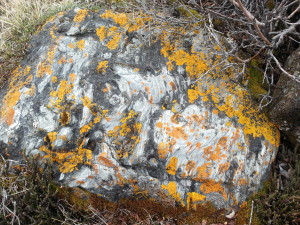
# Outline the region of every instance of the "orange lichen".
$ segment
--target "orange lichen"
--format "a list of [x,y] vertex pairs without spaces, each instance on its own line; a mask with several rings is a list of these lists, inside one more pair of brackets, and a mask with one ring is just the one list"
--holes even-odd
[[201,201],[204,201],[206,198],[207,197],[196,192],[189,192],[187,193],[187,197],[186,201],[187,203],[187,207],[189,210],[191,206],[192,208],[196,209],[196,204]]
[[169,162],[166,167],[167,174],[168,173],[172,175],[175,175],[177,170],[177,166],[178,158],[176,157],[172,157],[169,161]]
[[201,148],[201,144],[202,143],[198,142],[196,144],[197,149],[200,149]]
[[242,178],[241,177],[238,181],[238,185],[240,186],[244,186],[249,184],[250,183],[246,180],[248,179]]
[[75,16],[73,20],[74,22],[78,22],[79,23],[83,21],[87,15],[88,14],[88,10],[86,9],[80,9]]
[[162,46],[161,53],[164,57],[168,58],[167,67],[173,70],[171,62],[174,62],[176,65],[181,66],[185,65],[186,66],[186,70],[188,74],[191,78],[195,78],[203,73],[208,70],[208,66],[206,61],[206,57],[204,53],[200,52],[187,53],[187,52],[181,49],[177,49],[176,47],[176,43],[171,43],[166,34],[164,32],[161,38],[162,42]]
[[106,27],[102,26],[100,28],[96,28],[96,33],[99,37],[99,39],[101,42],[106,38],[107,34],[107,32]]
[[164,159],[167,157],[169,152],[171,152],[171,144],[169,143],[162,142],[158,144],[157,149],[158,154],[159,158]]
[[8,108],[6,112],[6,117],[5,115],[4,121],[8,124],[6,125],[10,125],[13,124],[14,120],[14,116],[15,112],[13,108]]
[[[220,111],[225,112],[228,117],[235,118],[243,127],[244,133],[256,137],[260,137],[262,136],[272,144],[278,146],[279,134],[277,130],[267,119],[263,114],[259,113],[257,107],[252,104],[249,92],[233,82],[231,81],[235,79],[236,74],[239,69],[238,67],[233,68],[227,67],[223,57],[218,52],[222,50],[218,44],[213,47],[217,52],[211,53],[198,52],[192,47],[190,53],[182,48],[183,42],[173,34],[171,38],[168,32],[162,32],[160,39],[162,44],[161,53],[168,60],[166,64],[170,71],[174,65],[180,66],[184,66],[189,76],[193,79],[197,79],[199,80],[196,85],[188,89],[187,93],[190,103],[193,103],[202,96],[202,101],[206,102],[210,101],[214,103],[215,107],[212,113],[216,114]],[[180,31],[185,32],[185,30],[179,30],[182,28],[169,28],[180,33]],[[200,80],[201,74],[205,74],[206,79]],[[228,61],[232,62],[232,59],[228,58]],[[222,86],[222,90],[218,87],[216,86]]]
[[52,70],[52,65],[54,61],[55,53],[57,47],[50,47],[52,48],[48,51],[47,58],[45,60],[38,64],[38,67],[36,76],[39,77],[43,77],[45,74],[52,75],[53,71]]
[[114,35],[112,39],[108,42],[106,46],[111,50],[113,50],[117,48],[119,44],[121,37],[122,37],[121,34],[118,34]]
[[84,125],[84,126],[80,128],[80,132],[81,134],[86,133],[93,127],[93,123],[90,122],[88,125]]
[[98,157],[97,159],[99,163],[107,167],[111,167],[112,168],[116,167],[116,166],[112,161],[107,158],[102,156],[98,156]]
[[105,73],[107,68],[108,68],[108,61],[102,61],[100,62],[99,62],[97,67],[96,70],[100,73]]
[[173,127],[169,133],[168,131],[168,135],[176,139],[181,139],[179,138],[186,140],[187,140],[188,136],[185,132],[183,128],[181,127]]
[[62,112],[68,110],[70,106],[65,103],[69,101],[72,99],[71,96],[73,89],[73,84],[65,80],[61,80],[57,90],[53,90],[50,92],[50,96],[52,97],[48,106],[57,109],[58,112]]
[[100,120],[107,114],[108,110],[102,110],[96,103],[92,103],[91,99],[88,96],[84,96],[84,97],[80,99],[85,107],[86,107],[90,110],[94,117],[93,121],[91,121],[87,124],[83,126],[80,128],[80,132],[81,134],[86,133],[91,129],[95,126],[94,125],[102,121]]
[[85,46],[85,40],[83,39],[77,42],[76,43],[76,47],[81,50],[83,50]]
[[48,147],[44,145],[39,148],[39,150],[44,152],[47,154],[43,157],[49,159],[53,162],[57,162],[58,164],[59,169],[61,173],[68,173],[74,171],[77,167],[78,165],[82,164],[91,165],[92,156],[92,152],[91,150],[82,148],[83,142],[76,150],[76,151],[65,152],[51,151]]
[[77,180],[79,181],[76,181],[77,184],[85,184],[85,181]]
[[228,198],[224,189],[221,184],[212,180],[205,180],[205,181],[200,187],[200,191],[207,194],[214,192],[216,192],[222,194],[222,195],[226,201]]
[[[119,158],[123,158],[128,157],[135,147],[140,141],[140,135],[139,137],[142,127],[142,123],[140,123],[136,121],[136,117],[138,116],[138,113],[132,110],[127,113],[125,113],[123,118],[119,120],[121,124],[108,131],[108,136],[112,138],[113,139],[113,143],[116,145],[117,149],[116,151]],[[124,141],[124,140],[128,140],[129,141]]]
[[168,61],[166,64],[169,71],[170,71],[174,70],[174,66],[172,61]]
[[58,60],[58,64],[63,64],[67,62],[65,57],[62,57],[62,58]]
[[72,72],[69,76],[69,79],[71,83],[74,83],[77,77],[77,75],[73,73]]
[[227,172],[230,166],[230,163],[228,162],[220,164],[219,163],[218,172],[220,174],[225,174],[225,172]]
[[171,122],[175,124],[179,124],[180,118],[182,118],[182,116],[178,114],[175,114],[171,116]]
[[202,166],[198,166],[196,170],[197,172],[196,177],[193,179],[200,181],[204,179],[208,179],[211,173],[211,170],[213,169],[210,168],[211,164],[210,162],[206,162],[208,163],[204,163]]
[[194,103],[196,99],[197,101],[198,97],[199,99],[200,93],[198,89],[198,87],[194,87],[193,89],[188,89],[187,93],[188,95],[189,101],[190,103]]
[[[32,75],[28,75],[31,69],[28,65],[24,68],[19,67],[12,72],[12,77],[11,81],[9,85],[9,89],[7,93],[4,97],[2,101],[3,104],[1,108],[0,117],[1,117],[3,121],[5,121],[7,125],[12,125],[14,121],[15,110],[14,109],[20,99],[21,95],[21,88],[30,83],[32,79]],[[24,80],[26,81],[19,81],[23,79]],[[27,79],[23,78],[25,77],[27,76]]]
[[188,174],[195,169],[196,165],[196,162],[195,162],[191,160],[189,160],[186,165],[185,171],[186,170]]
[[105,13],[99,16],[101,17],[105,19],[106,19],[110,18],[114,20],[114,22],[122,27],[128,23],[128,19],[126,14],[124,13],[114,13],[110,10],[106,10]]
[[213,110],[212,113],[218,115],[218,112],[220,111],[216,110]]
[[99,27],[101,28],[96,28],[96,33],[98,37],[99,35],[99,39],[102,43],[107,37],[109,41],[107,42],[106,47],[110,49],[111,50],[113,50],[117,48],[122,37],[122,32],[119,32],[119,29],[121,28],[115,27],[107,28],[103,26]]
[[51,79],[52,82],[55,83],[59,80],[58,79],[56,76],[53,76]]
[[49,132],[47,135],[47,137],[50,141],[52,144],[57,138],[57,132]]
[[68,46],[70,48],[75,48],[75,45],[73,43],[69,43]]
[[183,202],[181,198],[179,193],[177,191],[177,186],[176,182],[172,181],[173,182],[170,182],[166,185],[161,185],[161,188],[165,190],[167,190],[168,194],[178,202],[180,202],[183,206]]

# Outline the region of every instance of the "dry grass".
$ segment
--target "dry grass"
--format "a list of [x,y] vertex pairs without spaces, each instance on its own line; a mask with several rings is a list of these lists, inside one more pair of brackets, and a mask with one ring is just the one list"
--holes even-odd
[[0,0],[0,71],[0,87],[2,87],[9,76],[10,72],[17,66],[22,59],[26,51],[31,36],[39,25],[40,25],[50,16],[62,10],[66,10],[75,6],[76,1],[68,0],[29,0],[31,1],[23,0]]
[[268,182],[262,190],[252,198],[255,205],[255,212],[260,219],[262,224],[280,225],[285,224],[296,225],[300,224],[300,146],[291,147],[287,142],[283,142],[280,147],[278,155],[274,167],[274,169]]
[[0,88],[2,88],[9,76],[11,71],[17,66],[25,55],[29,40],[36,30],[40,26],[50,17],[60,11],[68,10],[77,7],[84,7],[88,8],[101,7],[105,5],[106,0],[0,0]]

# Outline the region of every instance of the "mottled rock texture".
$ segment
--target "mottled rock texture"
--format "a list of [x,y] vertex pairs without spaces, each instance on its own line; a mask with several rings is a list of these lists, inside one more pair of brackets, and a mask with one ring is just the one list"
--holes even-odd
[[[278,82],[275,90],[273,95],[274,101],[274,105],[270,113],[272,120],[279,125],[280,129],[284,132],[290,141],[295,145],[298,143],[300,144],[300,83],[287,76],[282,74]],[[300,48],[299,48],[289,56],[285,65],[285,69],[291,74],[300,79]]]
[[[257,108],[252,102],[248,92],[239,82],[239,69],[232,59],[224,57],[224,46],[216,43],[217,34],[212,35],[205,29],[194,29],[194,25],[186,26],[172,26],[166,22],[162,23],[145,14],[119,14],[108,11],[92,12],[85,10],[76,10],[61,14],[46,23],[33,39],[27,56],[20,67],[15,70],[7,91],[2,93],[0,135],[0,143],[3,151],[13,158],[18,158],[23,149],[27,154],[40,155],[40,159],[49,159],[56,167],[59,179],[62,183],[72,187],[79,186],[112,200],[130,196],[136,193],[145,191],[151,196],[159,197],[159,189],[174,198],[181,204],[188,206],[210,200],[218,207],[224,207],[244,201],[247,196],[258,188],[270,165],[275,156],[279,140],[278,131]],[[228,67],[228,62],[235,66]]]

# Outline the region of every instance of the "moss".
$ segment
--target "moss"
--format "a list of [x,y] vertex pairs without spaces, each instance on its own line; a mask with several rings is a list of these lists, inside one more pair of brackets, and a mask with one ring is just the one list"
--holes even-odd
[[181,16],[189,18],[203,19],[203,17],[197,10],[189,8],[182,6],[180,7],[177,8],[177,9],[180,13]]
[[[241,224],[241,225],[245,224],[249,224],[250,219],[251,215],[252,202],[253,201],[249,200],[245,202],[244,202],[241,204],[237,214],[237,216],[235,220],[236,224]],[[252,212],[252,217],[251,219],[252,223],[250,224],[255,225],[259,225],[261,224],[256,212]]]
[[275,8],[276,4],[275,0],[269,0],[266,2],[266,6],[269,10],[273,10]]
[[252,59],[250,63],[250,67],[248,71],[249,75],[248,87],[253,97],[257,100],[258,100],[262,97],[260,96],[263,95],[267,94],[267,87],[266,80],[264,83],[264,73],[259,69],[263,67],[262,66],[258,59]]

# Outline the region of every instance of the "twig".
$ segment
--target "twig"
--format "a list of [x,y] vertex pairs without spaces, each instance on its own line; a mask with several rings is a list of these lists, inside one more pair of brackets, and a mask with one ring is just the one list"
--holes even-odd
[[232,3],[240,8],[243,12],[246,17],[252,22],[254,21],[255,23],[256,24],[260,26],[265,26],[265,23],[263,23],[257,20],[245,7],[240,0],[231,0]]
[[295,13],[297,13],[300,9],[300,5],[286,18],[288,19],[292,18],[291,17],[295,15]]
[[289,33],[290,33],[295,30],[297,25],[299,25],[300,21],[300,18],[296,23],[290,24],[292,25],[288,28],[282,31],[271,39],[274,41],[278,39],[278,42],[276,44],[277,47],[282,41],[285,36]]
[[245,60],[244,60],[240,58],[236,55],[235,56],[237,60],[243,63],[246,63],[257,57],[265,48],[264,47],[260,48],[260,49],[256,54],[249,58]]
[[294,76],[289,73],[282,67],[280,63],[277,59],[273,54],[274,53],[270,53],[270,55],[273,59],[278,67],[285,75],[289,77],[293,80],[298,83],[300,83],[300,80],[298,79]]
[[251,213],[250,214],[249,225],[253,224],[252,223],[253,211],[254,206],[254,202],[252,199]]

